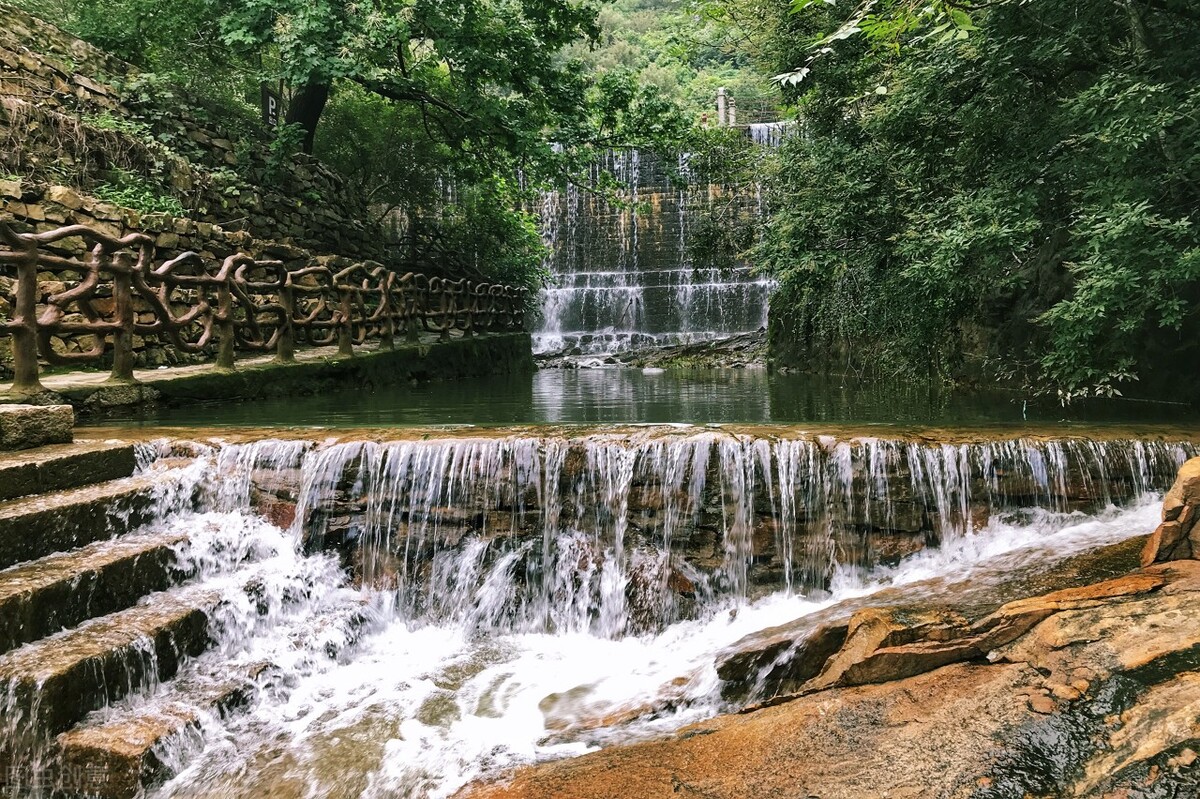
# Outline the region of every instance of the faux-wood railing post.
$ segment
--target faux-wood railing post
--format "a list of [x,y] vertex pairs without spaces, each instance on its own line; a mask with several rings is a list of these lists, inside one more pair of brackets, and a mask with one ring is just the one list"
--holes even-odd
[[374,271],[381,294],[380,303],[380,308],[386,310],[382,313],[383,321],[380,349],[390,351],[395,350],[395,336],[397,328],[397,318],[398,312],[394,290],[394,286],[399,277],[394,273],[381,267]]
[[113,276],[113,297],[116,326],[113,332],[113,365],[109,381],[123,383],[134,382],[134,361],[133,340],[135,320],[132,293],[132,280],[133,258],[131,253],[123,251],[115,254],[110,265]]
[[439,285],[441,321],[440,326],[439,341],[446,342],[451,341],[450,330],[454,323],[455,310],[452,292],[446,280],[442,279]]
[[339,322],[338,333],[338,357],[350,357],[354,356],[353,345],[353,330],[352,311],[351,290],[344,288],[339,288],[339,306],[341,318]]
[[283,315],[277,346],[276,360],[281,363],[295,363],[295,294],[291,272],[285,276],[279,292],[279,300]]
[[472,285],[466,281],[461,281],[456,291],[460,298],[460,305],[463,312],[464,319],[462,328],[464,337],[472,337],[475,333],[477,302]]
[[216,364],[217,370],[233,371],[235,363],[235,322],[233,316],[233,310],[232,293],[230,285],[230,277],[226,273],[230,270],[222,269],[223,279],[218,281],[217,289],[218,307],[217,323],[220,336]]
[[17,277],[17,289],[12,317],[6,325],[11,334],[14,371],[13,394],[30,395],[41,393],[45,390],[39,379],[39,367],[37,351],[37,275],[38,259],[36,242],[24,240],[0,221],[0,239],[14,250],[10,253],[0,253],[0,263],[10,263],[16,265]]
[[418,317],[419,315],[423,318],[427,308],[427,303],[422,300],[423,294],[417,285],[416,277],[410,273],[402,279],[406,330],[406,339],[409,344],[419,344],[421,323]]

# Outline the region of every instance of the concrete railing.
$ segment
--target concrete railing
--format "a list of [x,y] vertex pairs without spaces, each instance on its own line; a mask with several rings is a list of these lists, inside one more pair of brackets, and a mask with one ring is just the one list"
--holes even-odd
[[[0,272],[16,278],[12,313],[0,326],[12,338],[14,395],[42,392],[39,378],[41,361],[54,366],[98,361],[112,350],[112,381],[134,382],[134,337],[156,336],[182,353],[214,352],[217,369],[233,369],[237,352],[275,352],[279,361],[293,362],[297,343],[315,346],[338,345],[340,356],[353,355],[353,345],[376,339],[384,349],[393,347],[396,334],[415,342],[422,330],[436,332],[447,341],[453,329],[469,336],[481,332],[522,329],[527,292],[520,288],[396,272],[372,261],[357,263],[335,272],[323,264],[288,270],[281,261],[259,260],[240,252],[219,260],[188,251],[162,262],[156,261],[154,239],[138,232],[118,239],[87,226],[74,225],[37,233],[18,233],[0,220]],[[83,257],[68,256],[56,243],[73,238],[84,241],[86,253]],[[75,352],[54,346],[55,338],[91,340]],[[47,272],[58,275],[54,293],[46,294],[40,288]],[[72,276],[72,286],[63,282],[62,275]]]

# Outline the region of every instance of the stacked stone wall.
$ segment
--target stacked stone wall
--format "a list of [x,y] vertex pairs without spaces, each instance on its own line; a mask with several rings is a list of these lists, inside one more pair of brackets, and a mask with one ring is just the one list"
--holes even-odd
[[174,91],[157,104],[152,92],[125,92],[140,79],[136,68],[37,18],[0,4],[5,23],[0,29],[0,172],[88,191],[115,170],[128,170],[163,186],[164,190],[181,201],[194,221],[244,231],[258,239],[278,241],[310,249],[388,262],[379,226],[369,222],[365,201],[338,175],[311,157],[272,160],[267,129],[255,136],[236,136],[220,121]]

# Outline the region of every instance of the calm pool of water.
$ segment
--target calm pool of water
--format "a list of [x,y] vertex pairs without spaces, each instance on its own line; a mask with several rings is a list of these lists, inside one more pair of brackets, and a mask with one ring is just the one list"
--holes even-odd
[[148,411],[132,423],[180,426],[296,426],[371,427],[470,424],[490,426],[550,423],[720,423],[976,425],[1073,422],[1184,423],[1200,419],[1194,407],[1126,401],[1061,406],[1051,398],[1036,398],[1004,393],[947,394],[912,385],[881,383],[855,384],[850,381],[793,374],[770,374],[760,369],[729,369],[666,371],[613,368],[582,370],[542,370],[531,376],[506,376],[399,386],[375,390],[349,388],[343,392],[250,401],[234,404],[202,404]]

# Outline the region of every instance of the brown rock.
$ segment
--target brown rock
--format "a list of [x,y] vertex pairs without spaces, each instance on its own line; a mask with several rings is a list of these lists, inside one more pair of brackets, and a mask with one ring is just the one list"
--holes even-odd
[[71,210],[80,210],[83,206],[83,199],[76,191],[64,186],[51,186],[47,192],[47,199]]
[[1050,683],[1047,687],[1053,697],[1065,701],[1073,701],[1078,699],[1082,696],[1082,692],[1072,686],[1061,683]]
[[722,693],[727,699],[742,698],[756,692],[768,698],[797,690],[803,684],[820,673],[826,662],[846,642],[847,622],[841,619],[799,631],[790,625],[770,628],[743,639],[716,656],[717,674],[723,680]]
[[1163,521],[1169,521],[1177,519],[1185,504],[1200,504],[1200,457],[1188,460],[1179,470],[1176,481],[1164,499],[1163,512]]
[[1150,563],[1195,557],[1198,552],[1191,539],[1200,504],[1200,458],[1193,458],[1185,463],[1180,469],[1174,484],[1164,499],[1162,515],[1163,522],[1147,542],[1142,555],[1142,565],[1147,567]]
[[913,611],[895,608],[870,608],[854,614],[849,623],[846,642],[826,664],[821,673],[802,687],[805,692],[816,691],[835,686],[882,682],[931,670],[952,662],[980,656],[971,642],[962,640],[969,629],[966,620],[960,616],[942,611]]

